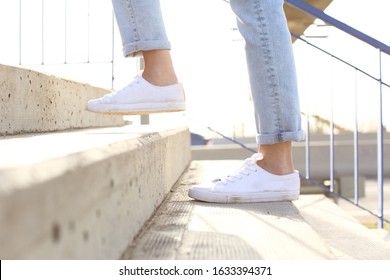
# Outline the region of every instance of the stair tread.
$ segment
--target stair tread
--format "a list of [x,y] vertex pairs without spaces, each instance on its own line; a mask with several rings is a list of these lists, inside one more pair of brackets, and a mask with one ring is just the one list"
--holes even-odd
[[321,240],[317,234],[305,221],[293,203],[289,202],[241,204],[228,205],[197,202],[187,196],[188,186],[210,178],[237,165],[238,161],[193,161],[187,171],[169,195],[154,217],[134,242],[123,255],[123,259],[268,259],[272,260],[285,259],[335,259],[335,257]]
[[298,201],[294,202],[307,222],[313,227],[336,256],[340,259],[359,259],[363,260],[382,259],[390,259],[390,242],[379,236],[375,231],[371,230],[366,227],[344,210],[336,205],[332,200],[322,195],[306,195],[301,197]]
[[219,160],[209,161],[193,161],[188,170],[179,181],[160,208],[135,241],[126,251],[122,257],[126,259],[266,259],[270,260],[291,259],[390,259],[389,243],[383,240],[322,194],[312,195],[302,195],[298,201],[290,202],[239,204],[230,205],[198,202],[191,199],[187,196],[188,186],[226,174],[226,170],[230,170],[241,162],[233,160]]
[[0,159],[0,169],[15,167],[25,165],[60,157],[70,154],[113,143],[124,140],[134,139],[138,137],[158,131],[150,128],[140,128],[132,126],[124,126],[122,127],[94,128],[88,129],[80,129],[68,131],[47,133],[27,134],[23,135],[0,137],[0,152],[2,156]]
[[[142,146],[142,141],[146,141],[148,136],[165,132],[159,128],[148,126],[129,126],[103,128],[79,129],[70,131],[21,135],[0,137],[0,175],[2,179],[0,183],[0,192],[5,186],[9,192],[9,186],[26,186],[31,185],[32,179],[36,180],[40,179],[45,180],[50,177],[54,177],[61,173],[86,165],[105,157],[112,156],[112,145],[117,145],[118,152],[122,149],[120,146],[127,145],[136,148],[137,145]],[[105,151],[109,148],[110,152]]]
[[[188,128],[184,127],[161,130],[150,126],[140,127],[127,127],[73,131],[6,138],[0,141],[0,214],[0,259],[118,259],[131,241],[150,218],[188,165],[190,158],[190,137]],[[11,156],[15,153],[21,153],[17,159],[8,158],[4,159],[3,152]]]

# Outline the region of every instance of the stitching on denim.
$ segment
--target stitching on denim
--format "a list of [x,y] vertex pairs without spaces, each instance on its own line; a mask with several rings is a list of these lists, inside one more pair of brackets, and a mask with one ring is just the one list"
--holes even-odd
[[261,46],[263,50],[264,63],[267,68],[268,82],[271,92],[272,106],[275,119],[273,123],[275,128],[279,131],[281,130],[280,110],[279,105],[280,101],[279,99],[280,95],[278,91],[278,86],[276,82],[276,72],[272,65],[273,58],[269,40],[269,33],[265,18],[263,15],[264,11],[260,3],[262,1],[254,1],[254,10],[257,15],[256,19],[258,23],[258,32],[260,36]]
[[[133,27],[134,35],[134,40],[135,42],[139,41],[139,37],[138,30],[135,18],[135,14],[134,12],[132,0],[127,0],[127,6],[131,21]],[[135,47],[134,51],[137,52],[139,48]]]

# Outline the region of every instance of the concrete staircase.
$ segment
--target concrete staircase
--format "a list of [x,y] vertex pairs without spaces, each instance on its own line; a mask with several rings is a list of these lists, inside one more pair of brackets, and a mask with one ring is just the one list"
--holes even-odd
[[176,260],[252,260],[256,259],[277,260],[390,260],[390,251],[389,232],[382,232],[379,236],[375,230],[370,230],[361,224],[324,195],[302,195],[298,201],[292,202],[237,204],[229,205],[197,202],[187,197],[187,190],[190,185],[209,180],[225,173],[241,162],[233,160],[193,161],[187,171],[173,189],[155,215],[123,255],[122,259],[142,259],[151,260],[155,259]]
[[150,126],[125,126],[122,117],[105,116],[86,112],[84,108],[87,100],[105,94],[105,90],[20,68],[0,66],[1,132],[0,145],[0,259],[115,259],[120,257],[124,250],[161,203],[190,161],[190,138],[188,128],[157,129]]
[[296,202],[225,205],[195,202],[186,195],[189,186],[224,174],[241,162],[236,160],[191,160],[190,136],[187,128],[162,129],[151,126],[128,126],[118,117],[96,115],[83,110],[86,100],[103,94],[104,90],[23,69],[1,66],[0,92],[1,104],[0,173],[0,259],[271,259],[390,259],[390,245],[386,236],[379,237],[359,223],[322,195],[304,195]]

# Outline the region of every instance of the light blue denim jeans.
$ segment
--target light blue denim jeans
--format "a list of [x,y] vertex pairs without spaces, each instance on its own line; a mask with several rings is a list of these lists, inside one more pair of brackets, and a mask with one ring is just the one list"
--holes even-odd
[[[304,140],[305,135],[301,127],[301,119],[295,67],[291,39],[283,9],[284,0],[230,0],[231,7],[237,17],[237,25],[246,43],[246,54],[251,90],[254,102],[258,144],[273,144],[279,142]],[[120,30],[123,43],[123,52],[125,56],[136,56],[147,50],[170,49],[170,45],[166,33],[160,6],[159,0],[112,0],[117,22]]]
[[170,49],[171,45],[168,40],[162,15],[159,0],[112,0],[115,15],[121,36],[123,45],[123,52],[124,56],[138,56],[142,55],[142,51],[164,49]]

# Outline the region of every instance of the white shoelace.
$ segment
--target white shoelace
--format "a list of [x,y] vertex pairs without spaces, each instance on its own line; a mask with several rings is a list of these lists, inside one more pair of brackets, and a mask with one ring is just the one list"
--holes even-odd
[[244,176],[248,176],[251,172],[256,172],[257,168],[257,164],[256,162],[263,159],[263,155],[260,153],[255,153],[249,158],[245,159],[243,164],[237,169],[230,174],[223,178],[214,180],[213,182],[217,182],[219,181],[225,185],[230,182],[234,182],[235,180],[240,179]]
[[141,76],[139,75],[138,75],[134,77],[133,81],[123,88],[117,91],[115,91],[111,93],[104,95],[103,100],[104,101],[110,101],[110,100],[113,96],[120,95],[123,91],[127,91],[127,89],[132,87],[137,84],[139,84]]

